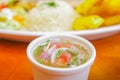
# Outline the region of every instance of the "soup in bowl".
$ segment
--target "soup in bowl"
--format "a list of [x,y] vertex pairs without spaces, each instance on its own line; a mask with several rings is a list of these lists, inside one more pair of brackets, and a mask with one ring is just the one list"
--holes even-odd
[[27,49],[27,55],[29,59],[32,64],[33,68],[34,80],[87,80],[90,68],[94,61],[95,60],[96,52],[94,47],[90,42],[83,38],[78,36],[67,34],[51,34],[46,36],[40,37],[32,41],[29,45]]
[[79,42],[72,39],[62,38],[59,38],[55,39],[48,39],[42,42],[41,42],[40,46],[38,46],[35,50],[33,54],[36,61],[41,64],[52,67],[59,68],[73,68],[79,66],[83,64],[89,60],[91,56],[90,52],[83,46],[80,44],[79,43]]

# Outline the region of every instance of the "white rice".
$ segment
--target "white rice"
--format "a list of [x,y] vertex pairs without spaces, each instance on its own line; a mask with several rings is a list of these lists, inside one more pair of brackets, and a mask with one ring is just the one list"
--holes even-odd
[[[67,31],[71,30],[71,26],[73,22],[78,16],[78,15],[71,6],[67,3],[66,2],[57,0],[58,1],[53,1],[55,2],[57,6],[55,7],[51,7],[45,4],[43,4],[47,1],[42,1],[38,2],[37,7],[36,7],[29,11],[29,12],[26,17],[27,19],[25,23],[26,23],[26,28],[32,31],[50,31],[48,32],[53,31]],[[51,2],[50,0],[46,2]]]

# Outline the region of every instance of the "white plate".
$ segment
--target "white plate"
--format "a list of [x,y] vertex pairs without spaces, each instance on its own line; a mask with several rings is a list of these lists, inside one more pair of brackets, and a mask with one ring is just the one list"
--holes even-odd
[[[93,40],[102,38],[113,35],[114,34],[120,33],[120,23],[119,25],[115,25],[107,27],[104,27],[92,30],[88,30],[74,31],[66,32],[62,32],[64,34],[71,34],[81,36],[89,40]],[[52,34],[61,33],[61,32],[34,32],[20,31],[16,31],[4,30],[0,29],[0,38],[11,39],[9,40],[23,41],[28,42],[36,38],[37,37],[45,35]]]

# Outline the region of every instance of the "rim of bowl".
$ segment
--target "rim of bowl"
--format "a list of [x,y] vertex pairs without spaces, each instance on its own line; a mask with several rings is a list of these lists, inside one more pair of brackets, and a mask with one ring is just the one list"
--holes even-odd
[[[60,33],[62,34],[50,34],[45,36],[39,37],[35,39],[31,42],[30,43],[27,48],[27,52],[28,60],[29,58],[30,62],[33,62],[31,63],[38,67],[42,68],[42,69],[51,71],[56,72],[65,72],[63,71],[68,72],[73,71],[85,68],[85,67],[90,65],[90,67],[93,63],[95,59],[96,55],[96,51],[93,45],[92,44],[92,43],[85,39],[79,36],[74,35],[70,34],[64,34]],[[56,36],[56,38],[60,37],[64,37],[73,38],[77,40],[81,41],[90,48],[90,50],[92,54],[91,58],[85,63],[77,67],[73,68],[59,68],[51,67],[38,63],[34,58],[32,54],[34,53],[30,53],[33,51],[31,51],[32,49],[35,45],[36,44],[39,42],[45,40],[43,39],[48,39],[53,37],[54,39]]]

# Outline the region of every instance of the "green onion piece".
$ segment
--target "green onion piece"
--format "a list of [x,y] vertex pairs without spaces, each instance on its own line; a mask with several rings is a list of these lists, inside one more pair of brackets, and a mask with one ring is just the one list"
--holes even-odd
[[40,45],[43,46],[47,46],[49,44],[50,40],[48,40],[44,42]]

